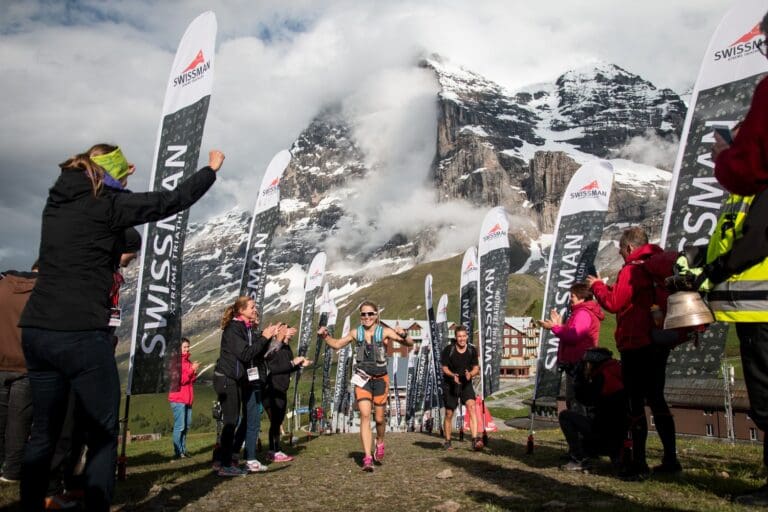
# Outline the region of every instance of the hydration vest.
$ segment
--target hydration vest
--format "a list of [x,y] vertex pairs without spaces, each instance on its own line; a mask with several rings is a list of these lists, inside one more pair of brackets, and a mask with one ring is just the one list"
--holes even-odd
[[[708,294],[708,302],[714,313],[716,320],[726,322],[768,322],[768,257],[761,262],[715,286]],[[727,199],[707,248],[707,263],[711,263],[719,257],[732,251],[734,241],[742,235],[743,226],[751,204],[755,196],[741,196],[732,194]]]
[[364,326],[357,326],[356,337],[355,364],[356,368],[364,371],[371,376],[379,376],[387,374],[386,350],[383,343],[383,328],[380,324],[374,328],[371,345],[366,343]]

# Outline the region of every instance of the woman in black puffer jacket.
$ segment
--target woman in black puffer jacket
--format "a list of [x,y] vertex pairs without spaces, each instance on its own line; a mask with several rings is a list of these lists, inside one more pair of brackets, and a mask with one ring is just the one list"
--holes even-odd
[[268,371],[264,403],[268,411],[270,419],[268,460],[275,462],[290,462],[294,458],[280,451],[280,427],[285,417],[287,405],[287,391],[289,387],[291,373],[311,364],[311,361],[302,356],[294,357],[290,345],[291,338],[298,330],[285,324],[279,324],[277,332],[270,344],[264,357]]
[[21,496],[23,510],[43,510],[51,460],[67,407],[67,396],[71,389],[82,407],[88,439],[88,463],[85,468],[87,485],[85,503],[87,510],[109,510],[114,485],[120,392],[119,378],[114,358],[112,339],[108,329],[111,306],[110,293],[114,283],[113,274],[126,243],[125,232],[130,227],[161,220],[190,207],[210,188],[224,159],[220,151],[210,151],[208,165],[170,191],[133,193],[109,186],[109,176],[122,180],[133,171],[119,148],[108,144],[100,144],[59,164],[61,174],[51,189],[43,211],[39,260],[39,276],[21,318],[22,342],[33,398],[33,426],[22,469]]
[[269,343],[269,339],[275,335],[278,325],[270,325],[260,334],[254,329],[258,323],[258,313],[253,300],[247,296],[241,296],[231,305],[226,308],[221,321],[222,334],[220,356],[214,370],[213,384],[221,405],[223,425],[218,453],[216,455],[219,476],[237,476],[245,474],[248,470],[242,470],[232,465],[233,442],[241,407],[241,387],[248,382],[248,369],[256,358],[261,356]]

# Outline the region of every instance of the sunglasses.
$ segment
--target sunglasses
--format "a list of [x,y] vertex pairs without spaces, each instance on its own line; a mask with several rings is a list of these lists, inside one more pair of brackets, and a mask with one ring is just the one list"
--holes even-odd
[[360,315],[362,317],[373,317],[377,315],[377,313],[375,312],[361,312]]

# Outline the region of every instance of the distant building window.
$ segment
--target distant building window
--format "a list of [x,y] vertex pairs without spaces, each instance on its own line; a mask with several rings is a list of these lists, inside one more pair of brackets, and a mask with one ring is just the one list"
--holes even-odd
[[504,331],[504,335],[508,335],[510,334],[510,330],[509,328],[505,328]]
[[706,426],[706,435],[709,436],[714,436],[714,429],[713,424],[707,423]]
[[758,439],[758,433],[757,428],[753,427],[750,427],[749,430],[750,441],[757,441]]
[[395,341],[393,341],[392,348],[393,351],[399,349],[401,345],[399,342]]
[[518,356],[519,354],[519,349],[515,347],[516,348],[512,348],[511,351],[512,356]]
[[713,410],[711,409],[704,409],[703,412],[704,415],[707,416],[712,416],[713,414]]

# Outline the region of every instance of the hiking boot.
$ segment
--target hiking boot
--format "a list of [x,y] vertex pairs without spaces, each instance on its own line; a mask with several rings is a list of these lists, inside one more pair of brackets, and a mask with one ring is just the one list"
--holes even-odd
[[446,450],[451,450],[453,449],[452,444],[450,440],[447,440],[449,441],[445,441],[442,445],[442,448]]
[[566,471],[582,472],[589,471],[590,467],[588,459],[582,459],[580,460],[573,458],[566,464],[560,466],[560,469]]
[[267,467],[258,460],[254,459],[252,460],[247,460],[245,464],[245,469],[250,473],[264,472],[267,471]]
[[366,472],[373,472],[374,470],[373,461],[373,457],[369,456],[364,456],[363,461],[362,470]]
[[473,444],[472,442],[473,450],[477,451],[481,451],[483,449],[484,445],[482,441],[482,438],[478,437],[473,439]]
[[626,467],[619,472],[618,475],[619,478],[626,481],[641,481],[646,479],[649,477],[650,473],[649,467],[645,464],[633,464],[628,467]]
[[380,464],[383,460],[385,453],[385,447],[384,442],[378,443],[380,442],[376,442],[376,447],[373,455],[373,459]]
[[768,484],[767,484],[752,492],[738,496],[734,500],[737,504],[748,506],[768,506]]
[[236,466],[229,466],[225,467],[221,467],[218,471],[218,476],[225,477],[245,476],[247,474],[247,470],[240,468]]
[[274,462],[290,462],[294,460],[294,457],[286,454],[281,451],[280,451],[273,453],[271,460]]
[[676,460],[670,463],[668,462],[662,462],[662,464],[653,467],[651,472],[655,475],[669,475],[678,474],[682,472],[682,467],[679,462]]
[[58,495],[49,496],[45,498],[44,504],[45,510],[69,510],[77,508],[78,504],[77,500],[70,499],[63,494],[56,494]]

